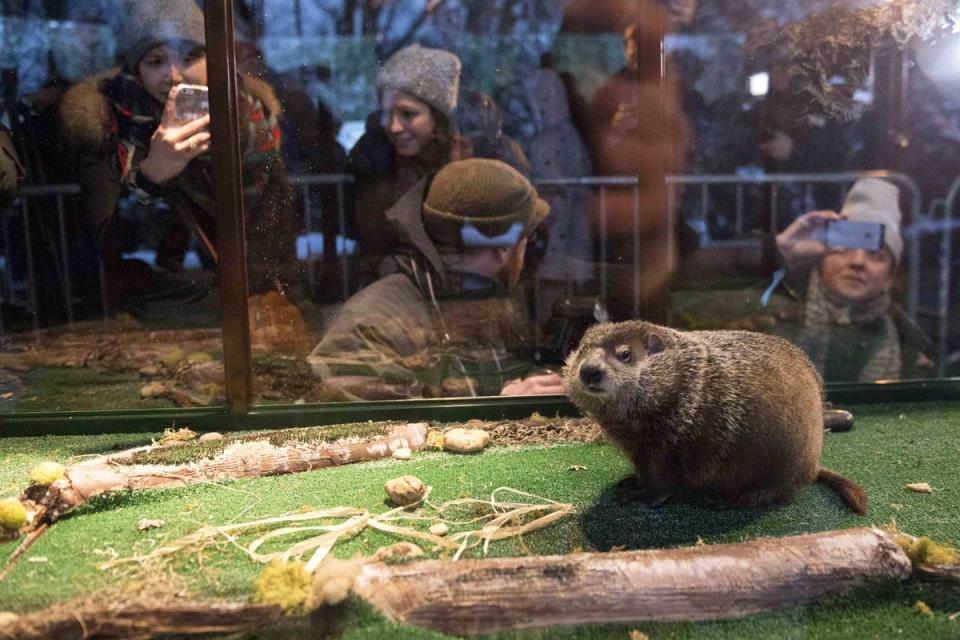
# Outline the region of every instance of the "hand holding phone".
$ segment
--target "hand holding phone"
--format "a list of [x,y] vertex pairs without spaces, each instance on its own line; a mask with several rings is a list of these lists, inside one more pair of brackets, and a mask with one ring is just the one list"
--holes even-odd
[[210,119],[206,87],[195,85],[178,85],[170,88],[162,119],[150,141],[150,147],[146,156],[140,163],[141,174],[153,182],[159,184],[165,183],[180,174],[191,160],[209,151],[211,136],[208,130]]

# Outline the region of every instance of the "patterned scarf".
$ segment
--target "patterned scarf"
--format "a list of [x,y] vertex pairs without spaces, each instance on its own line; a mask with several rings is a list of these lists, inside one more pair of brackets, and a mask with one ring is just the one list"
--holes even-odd
[[899,379],[901,368],[901,355],[899,333],[895,323],[888,312],[891,304],[889,292],[858,305],[842,305],[829,297],[823,286],[818,269],[812,269],[810,276],[803,312],[806,330],[803,347],[825,379],[828,377],[826,372],[831,336],[836,337],[836,330],[843,327],[856,329],[858,325],[874,325],[880,329],[864,327],[868,339],[865,345],[865,362],[856,379],[861,382],[872,382],[882,379]]

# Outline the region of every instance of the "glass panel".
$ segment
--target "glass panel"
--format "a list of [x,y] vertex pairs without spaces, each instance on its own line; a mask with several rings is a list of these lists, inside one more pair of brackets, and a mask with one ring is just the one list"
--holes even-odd
[[[960,135],[951,19],[937,3],[909,3],[911,12],[888,12],[885,4],[763,1],[744,6],[709,2],[394,2],[246,3],[238,44],[245,70],[270,83],[284,108],[279,120],[293,206],[278,235],[295,233],[299,281],[280,282],[286,297],[300,312],[308,339],[297,345],[254,344],[259,398],[314,401],[563,392],[557,373],[586,328],[597,321],[642,319],[684,329],[746,329],[778,334],[802,346],[828,381],[867,381],[941,376],[955,372],[956,326],[951,325],[952,212]],[[306,370],[305,353],[314,384],[302,385]],[[292,387],[277,380],[295,371]],[[285,326],[298,336],[298,317]]]
[[[244,0],[236,3],[254,384],[260,402],[280,402],[561,392],[557,371],[586,328],[597,321],[643,319],[683,329],[739,328],[780,334],[802,345],[828,381],[867,381],[950,375],[958,370],[952,228],[960,136],[953,19],[948,3],[909,1],[899,13],[883,3],[757,0],[746,5],[685,0],[542,3],[528,0],[486,2]],[[140,169],[161,104],[145,87],[139,61],[106,111],[79,111],[94,140],[59,124],[65,94],[127,52],[137,31],[128,24],[142,3],[93,2],[4,4],[2,20],[6,61],[2,104],[29,179],[2,218],[3,406],[6,410],[83,408],[108,379],[121,407],[172,402],[138,397],[146,381],[181,402],[221,400],[215,238],[205,134],[181,126],[178,153],[197,154],[175,178]],[[192,8],[178,11],[166,47],[189,67]],[[148,185],[150,174],[176,183],[157,198]],[[213,358],[201,367],[184,359],[193,351]],[[116,144],[127,133],[140,142]]]
[[[4,3],[0,22],[4,55],[2,121],[10,130],[3,157],[5,197],[0,227],[0,294],[3,300],[0,359],[0,411],[99,410],[218,404],[223,402],[223,366],[214,252],[210,248],[212,217],[210,171],[203,124],[188,137],[187,113],[177,122],[169,92],[179,82],[205,86],[204,16],[195,3],[186,0],[176,9],[144,2]],[[24,170],[24,179],[14,200],[12,158],[15,152]],[[202,89],[195,90],[195,107],[203,109]]]

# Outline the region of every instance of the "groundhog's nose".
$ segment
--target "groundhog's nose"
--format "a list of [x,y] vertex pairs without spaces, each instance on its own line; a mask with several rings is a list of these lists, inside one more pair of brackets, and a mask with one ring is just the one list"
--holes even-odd
[[581,366],[579,373],[579,376],[584,385],[590,386],[594,386],[600,383],[604,377],[604,371],[598,366],[587,364]]

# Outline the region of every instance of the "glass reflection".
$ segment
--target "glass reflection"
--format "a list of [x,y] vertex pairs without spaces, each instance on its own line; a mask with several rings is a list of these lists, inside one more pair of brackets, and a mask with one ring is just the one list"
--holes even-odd
[[[523,0],[286,3],[238,1],[236,34],[255,386],[261,402],[559,392],[555,374],[588,325],[599,321],[641,318],[689,329],[738,328],[778,333],[803,346],[829,382],[943,376],[956,371],[952,220],[956,207],[960,120],[954,17],[930,3],[911,3],[914,13],[836,2],[753,1],[748,9],[688,0],[543,3]],[[2,230],[3,410],[96,407],[66,389],[91,383],[78,373],[103,370],[117,376],[117,406],[221,401],[216,229],[207,126],[197,90],[174,92],[176,85],[206,85],[202,13],[192,0],[160,3],[103,1],[3,8],[8,68],[3,74],[4,120],[25,180],[5,210]],[[143,401],[139,391],[152,381],[190,394]],[[458,191],[441,211],[431,203],[454,170]],[[883,225],[880,246],[868,245],[869,228],[836,226],[834,219]],[[185,359],[195,350],[212,363],[195,375]],[[528,207],[542,202],[551,212],[533,223]],[[431,219],[438,213],[456,228],[437,231]],[[18,169],[4,167],[8,194]],[[60,390],[33,402],[34,388]],[[399,326],[408,340],[386,337]],[[409,305],[391,298],[409,292]]]

